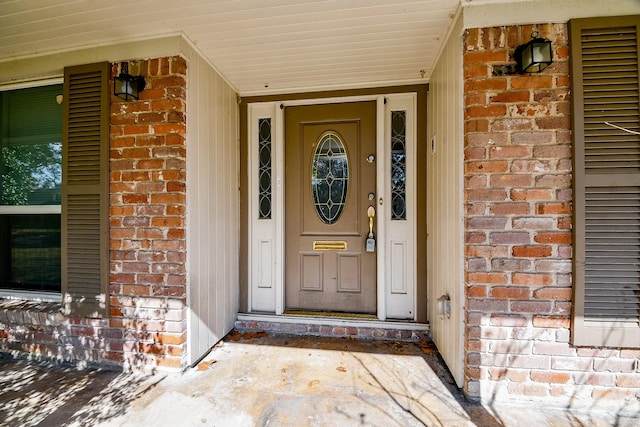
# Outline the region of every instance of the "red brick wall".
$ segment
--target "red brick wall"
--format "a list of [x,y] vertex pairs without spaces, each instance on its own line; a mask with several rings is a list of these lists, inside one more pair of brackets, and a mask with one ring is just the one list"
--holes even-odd
[[[186,123],[186,62],[182,56],[129,62],[130,74],[145,76],[146,86],[138,101],[125,101],[113,96],[111,106],[110,195],[110,278],[111,310],[110,327],[122,332],[121,349],[108,355],[117,358],[123,358],[126,364],[142,364],[172,367],[181,367],[186,353],[186,239],[186,149],[185,145]],[[119,64],[114,64],[111,71],[114,76],[119,73]]]
[[560,404],[573,401],[609,399],[614,403],[640,395],[639,350],[576,348],[569,343],[572,290],[571,179],[570,84],[566,25],[538,25],[540,36],[553,40],[554,64],[540,74],[504,76],[492,75],[492,66],[514,62],[509,58],[515,47],[529,40],[533,26],[519,26],[473,29],[464,35],[465,209],[466,224],[465,271],[467,307],[465,350],[465,389],[470,396],[486,399],[508,394],[513,398],[546,398]]
[[[186,63],[183,57],[171,57],[129,62],[129,73],[146,77],[146,86],[139,101],[124,101],[112,95],[111,104],[110,179],[110,311],[108,319],[66,317],[61,313],[60,304],[4,300],[0,300],[0,350],[25,354],[31,357],[81,362],[115,363],[131,369],[153,366],[181,368],[186,360],[186,243],[185,239],[186,191],[185,113],[186,91]],[[119,64],[112,64],[112,77],[119,74]]]

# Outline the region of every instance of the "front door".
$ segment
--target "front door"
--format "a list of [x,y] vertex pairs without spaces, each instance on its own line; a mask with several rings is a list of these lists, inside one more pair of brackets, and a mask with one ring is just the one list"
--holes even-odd
[[366,243],[371,226],[375,234],[376,217],[368,218],[376,206],[376,101],[285,107],[285,306],[289,310],[332,311],[339,312],[376,313],[376,251],[367,251]]

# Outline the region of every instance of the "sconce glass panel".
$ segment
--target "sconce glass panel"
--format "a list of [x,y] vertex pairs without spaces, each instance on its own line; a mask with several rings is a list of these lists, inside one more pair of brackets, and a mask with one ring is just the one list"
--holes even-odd
[[126,100],[139,100],[139,93],[145,88],[145,79],[141,76],[132,76],[126,73],[121,73],[120,75],[114,78],[114,94],[120,98]]
[[272,158],[271,154],[272,150],[272,127],[270,118],[264,118],[258,120],[258,200],[258,211],[259,219],[270,219],[272,211]]
[[406,220],[406,111],[391,111],[391,196],[392,200],[391,209],[391,220]]
[[553,62],[551,41],[540,38],[535,38],[527,43],[516,48],[514,55],[517,64],[516,69],[519,73],[538,73],[545,69]]

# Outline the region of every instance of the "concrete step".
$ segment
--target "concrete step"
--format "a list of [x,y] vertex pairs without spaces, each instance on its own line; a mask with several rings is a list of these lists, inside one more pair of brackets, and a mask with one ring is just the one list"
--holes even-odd
[[255,332],[259,331],[306,336],[333,337],[345,337],[357,339],[406,341],[418,342],[429,338],[429,325],[409,322],[385,321],[358,316],[322,315],[288,315],[278,316],[266,314],[255,314],[239,314],[235,326],[236,330],[246,332]]

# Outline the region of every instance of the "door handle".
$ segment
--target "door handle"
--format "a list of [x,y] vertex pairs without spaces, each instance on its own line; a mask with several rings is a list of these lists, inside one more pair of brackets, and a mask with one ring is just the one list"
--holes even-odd
[[368,208],[367,213],[369,221],[369,230],[368,237],[366,240],[365,248],[366,252],[375,252],[375,240],[373,230],[374,221],[375,213],[375,209],[371,204]]
[[367,213],[369,220],[369,231],[368,235],[369,239],[374,237],[373,230],[374,221],[375,213],[375,209],[373,206],[369,206],[367,212]]

